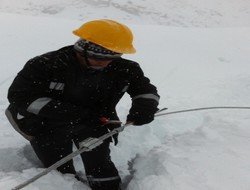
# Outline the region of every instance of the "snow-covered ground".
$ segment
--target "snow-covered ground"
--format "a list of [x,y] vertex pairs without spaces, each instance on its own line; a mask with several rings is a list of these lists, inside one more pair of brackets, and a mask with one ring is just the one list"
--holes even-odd
[[[88,18],[85,13],[80,16],[75,7],[79,7],[80,1],[56,1],[32,1],[24,0],[13,3],[13,0],[0,1],[1,44],[0,51],[1,62],[0,67],[0,118],[1,122],[0,143],[0,190],[9,190],[43,170],[28,142],[12,129],[5,117],[4,111],[8,104],[6,96],[8,88],[16,74],[31,57],[74,43],[77,39],[70,32],[86,21],[95,17],[105,17],[119,19],[129,24],[134,33],[137,54],[123,56],[139,62],[145,73],[158,88],[161,97],[160,108],[168,107],[168,112],[186,109],[213,106],[250,106],[250,23],[249,0],[208,1],[174,1],[142,1],[119,1],[120,6],[124,4],[123,9],[130,5],[144,11],[137,15],[123,12],[115,5],[114,1],[101,1],[97,6],[95,1],[84,1],[89,11]],[[250,153],[249,149],[250,141],[250,110],[225,109],[223,110],[208,110],[175,114],[158,117],[149,125],[128,127],[120,135],[118,147],[112,146],[112,157],[120,172],[127,190],[250,190]],[[71,175],[62,175],[57,172],[53,171],[25,188],[27,190],[88,190],[87,186],[77,181]],[[130,106],[130,98],[126,95],[117,108],[123,122]],[[202,14],[203,8],[207,10],[216,10],[225,17],[216,17],[207,18]],[[157,23],[156,15],[166,12],[176,19],[169,22],[170,16]],[[62,8],[54,14],[41,13],[41,9],[46,6],[55,9]],[[79,157],[74,161],[78,170],[83,170]],[[195,10],[192,14],[187,14],[187,4]],[[193,27],[197,25],[190,21],[195,19],[200,20],[199,28]],[[228,9],[232,12],[229,16],[224,12]],[[197,18],[194,14],[199,13],[201,17]],[[178,17],[177,12],[183,17]],[[164,9],[168,3],[168,9]]]
[[158,24],[172,26],[191,27],[189,26],[200,27],[217,27],[240,26],[250,26],[250,21],[249,17],[250,11],[250,0],[153,0],[118,0],[120,1],[112,0],[31,0],[0,0],[0,12],[16,13],[21,14],[37,16],[40,15],[48,17],[53,17],[87,21],[88,20],[95,19],[100,17],[117,19],[121,21],[136,24],[152,24],[156,25]]

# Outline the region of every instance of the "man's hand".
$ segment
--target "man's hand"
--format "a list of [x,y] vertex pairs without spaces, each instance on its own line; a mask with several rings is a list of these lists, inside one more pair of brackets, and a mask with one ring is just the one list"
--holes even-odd
[[157,105],[159,104],[153,100],[137,100],[133,102],[133,103],[129,113],[127,117],[127,123],[133,123],[133,125],[143,125],[152,122],[154,119],[154,115],[158,110]]

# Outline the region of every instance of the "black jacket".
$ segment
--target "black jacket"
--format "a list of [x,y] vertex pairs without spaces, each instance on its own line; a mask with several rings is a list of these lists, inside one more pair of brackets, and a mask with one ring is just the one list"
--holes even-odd
[[28,61],[24,67],[17,75],[9,89],[8,97],[11,107],[16,110],[15,119],[24,121],[27,129],[35,125],[47,123],[74,122],[84,122],[94,115],[103,116],[110,119],[118,119],[115,109],[116,105],[126,91],[131,97],[133,102],[130,112],[139,99],[141,104],[144,100],[147,106],[157,108],[159,97],[155,86],[150,83],[149,79],[144,76],[143,72],[137,63],[122,58],[114,61],[101,71],[92,69],[88,67],[82,69],[77,60],[73,46],[68,46],[61,49],[38,56]]

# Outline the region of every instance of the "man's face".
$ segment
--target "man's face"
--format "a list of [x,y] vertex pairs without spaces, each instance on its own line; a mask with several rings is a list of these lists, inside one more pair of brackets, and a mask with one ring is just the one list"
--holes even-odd
[[100,68],[101,69],[106,67],[113,61],[111,60],[101,60],[90,58],[88,58],[89,66],[93,67],[94,68]]

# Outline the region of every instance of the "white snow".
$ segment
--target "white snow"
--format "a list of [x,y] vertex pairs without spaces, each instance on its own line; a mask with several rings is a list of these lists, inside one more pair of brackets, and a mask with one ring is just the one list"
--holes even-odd
[[73,19],[82,20],[82,21],[100,18],[112,18],[135,24],[158,24],[174,26],[181,26],[186,27],[190,26],[201,27],[212,27],[245,26],[250,24],[249,15],[250,13],[249,0],[170,0],[121,0],[117,1],[113,0],[42,0],[44,1],[36,0],[0,0],[0,11],[3,12],[14,13],[37,16],[40,15],[50,17]]
[[[37,55],[74,43],[78,39],[70,33],[84,22],[94,18],[113,18],[127,23],[134,33],[137,54],[123,56],[139,62],[145,73],[158,88],[161,97],[160,108],[168,107],[168,112],[186,109],[215,106],[250,106],[250,0],[208,1],[182,0],[174,1],[166,0],[148,1],[98,1],[72,1],[38,1],[24,0],[16,2],[12,0],[0,0],[1,45],[0,52],[1,61],[0,66],[0,118],[1,122],[0,143],[0,190],[8,190],[27,180],[43,170],[28,142],[19,135],[9,124],[4,114],[5,109],[8,105],[7,96],[7,90],[18,71],[22,68],[27,60]],[[250,109],[218,109],[174,114],[158,117],[150,124],[142,126],[129,126],[120,134],[118,147],[112,146],[112,157],[121,175],[127,190],[250,190],[250,126]],[[53,171],[25,188],[25,190],[89,190],[87,186],[77,181],[70,175],[62,175],[57,172]],[[124,122],[131,102],[129,97],[125,96],[117,107],[120,117]],[[83,171],[79,156],[74,161],[77,169]],[[86,11],[80,15],[80,8]],[[133,12],[124,12],[125,9]],[[164,20],[163,14],[167,15]]]

